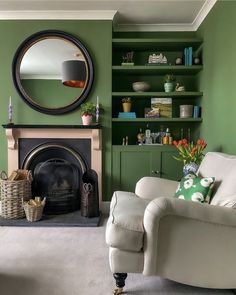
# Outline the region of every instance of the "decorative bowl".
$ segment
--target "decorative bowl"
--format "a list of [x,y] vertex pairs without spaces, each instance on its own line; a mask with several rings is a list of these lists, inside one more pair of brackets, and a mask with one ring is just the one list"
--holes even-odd
[[148,82],[144,81],[140,81],[132,83],[133,90],[136,92],[144,92],[149,90],[150,88],[150,84]]

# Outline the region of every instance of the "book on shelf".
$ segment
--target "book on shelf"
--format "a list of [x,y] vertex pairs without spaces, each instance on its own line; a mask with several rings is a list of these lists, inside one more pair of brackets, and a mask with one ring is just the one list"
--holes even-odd
[[193,48],[191,47],[187,47],[189,48],[184,48],[184,65],[188,66],[192,66],[192,61],[193,57],[192,59],[193,53]]
[[192,47],[189,47],[188,50],[188,65],[192,66],[192,56],[193,52],[192,51]]
[[144,117],[147,118],[158,118],[160,117],[160,113],[159,108],[145,108],[144,111]]
[[184,65],[186,65],[187,67],[188,63],[188,59],[187,48],[184,48]]
[[155,110],[155,109],[158,110],[159,108],[159,117],[170,118],[172,118],[172,98],[166,97],[162,98],[151,98],[151,108]]
[[119,118],[125,118],[123,119],[128,118],[136,118],[136,113],[134,112],[119,112],[118,117]]

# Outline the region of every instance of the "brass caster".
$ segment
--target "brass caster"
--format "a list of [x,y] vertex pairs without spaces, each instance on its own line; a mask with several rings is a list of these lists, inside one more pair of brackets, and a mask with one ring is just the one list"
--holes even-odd
[[123,290],[123,288],[118,288],[120,287],[116,288],[115,288],[113,292],[113,295],[117,295],[122,294]]

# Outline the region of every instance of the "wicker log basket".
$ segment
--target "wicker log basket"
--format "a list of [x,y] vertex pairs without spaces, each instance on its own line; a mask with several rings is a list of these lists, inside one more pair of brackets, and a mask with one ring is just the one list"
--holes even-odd
[[26,202],[24,202],[24,208],[27,220],[30,222],[32,222],[39,221],[42,217],[44,206],[45,206],[46,198],[44,198],[41,202],[41,198],[39,197],[35,197],[35,199],[32,199]]
[[23,206],[23,201],[28,201],[31,197],[31,188],[32,176],[30,171],[26,170],[22,170],[18,169],[20,170],[15,171],[11,174],[9,179],[4,171],[1,172],[0,187],[2,206],[2,211],[1,216],[7,219],[15,219],[24,218],[25,214]]

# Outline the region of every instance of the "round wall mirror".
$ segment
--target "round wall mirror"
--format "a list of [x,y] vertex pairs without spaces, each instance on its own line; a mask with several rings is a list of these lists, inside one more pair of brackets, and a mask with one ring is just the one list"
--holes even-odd
[[86,48],[78,39],[71,35],[61,31],[51,30],[39,32],[31,36],[22,42],[17,51],[14,57],[12,67],[12,72],[14,84],[21,98],[32,108],[40,112],[53,115],[57,115],[69,112],[78,107],[87,97],[91,89],[93,81],[94,73],[92,60]]

